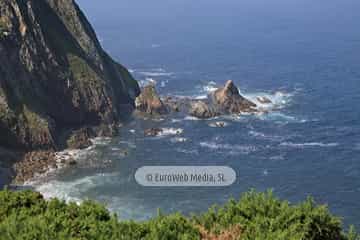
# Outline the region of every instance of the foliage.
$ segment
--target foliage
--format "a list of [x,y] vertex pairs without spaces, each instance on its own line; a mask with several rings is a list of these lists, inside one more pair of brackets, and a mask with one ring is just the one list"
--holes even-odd
[[264,193],[257,193],[253,191],[244,194],[240,201],[231,200],[223,207],[214,207],[202,215],[194,218],[197,223],[212,231],[218,232],[235,225],[241,225],[243,228],[242,239],[255,239],[300,240],[304,239],[313,240],[327,240],[358,239],[355,232],[352,228],[352,238],[345,236],[342,232],[341,220],[339,218],[332,216],[326,206],[317,206],[310,197],[304,202],[297,205],[291,205],[286,201],[282,201],[273,196],[271,191]]
[[248,192],[238,201],[231,200],[223,208],[214,207],[202,215],[188,218],[178,213],[167,216],[161,214],[157,217],[145,222],[119,221],[116,215],[111,215],[105,207],[90,201],[85,201],[80,205],[73,203],[68,203],[55,199],[46,202],[39,193],[29,191],[15,192],[5,190],[0,193],[0,240],[18,240],[67,239],[80,240],[85,239],[116,240],[114,239],[125,240],[141,239],[148,240],[184,240],[201,239],[201,232],[208,232],[208,236],[220,235],[231,231],[236,233],[241,232],[241,239],[277,239],[341,240],[360,240],[353,227],[347,234],[341,233],[341,220],[331,215],[325,206],[316,206],[311,199],[297,205],[291,205],[287,202],[278,200],[271,192],[263,193]]

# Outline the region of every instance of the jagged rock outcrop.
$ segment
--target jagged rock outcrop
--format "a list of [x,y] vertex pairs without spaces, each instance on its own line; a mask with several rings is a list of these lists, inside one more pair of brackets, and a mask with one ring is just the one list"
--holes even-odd
[[228,80],[223,88],[220,88],[213,93],[212,96],[213,103],[217,106],[216,107],[227,113],[234,113],[236,114],[244,112],[255,112],[256,110],[256,104],[241,96],[238,89],[233,82],[234,81]]
[[145,113],[151,115],[159,115],[166,114],[169,112],[166,106],[160,98],[157,93],[154,85],[148,85],[143,88],[140,95],[136,98],[135,105],[136,105],[136,109],[143,113]]
[[216,117],[217,116],[221,114],[213,107],[209,104],[203,101],[195,101],[190,104],[190,108],[189,113],[190,115],[196,117],[200,119],[204,119]]
[[257,105],[244,97],[240,94],[238,89],[233,82],[229,79],[223,88],[220,88],[210,94],[209,98],[205,101],[191,101],[189,110],[189,114],[198,118],[203,119],[212,118],[218,116],[222,114],[238,114],[246,112],[256,112]]
[[85,125],[94,126],[112,124],[128,113],[134,106],[134,100],[139,93],[139,88],[137,83],[125,68],[110,58],[101,47],[91,26],[77,5],[73,0],[0,0],[0,145],[8,147],[26,149],[57,149],[60,133],[67,129],[78,129]]
[[90,138],[94,136],[94,135],[93,131],[89,128],[85,128],[87,127],[80,129],[73,132],[71,134],[68,138],[66,142],[67,148],[72,149],[83,149],[88,147],[92,145],[92,143],[90,140]]

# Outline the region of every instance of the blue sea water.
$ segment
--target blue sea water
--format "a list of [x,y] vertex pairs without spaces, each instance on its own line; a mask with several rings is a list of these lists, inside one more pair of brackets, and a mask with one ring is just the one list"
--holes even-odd
[[[77,0],[93,25],[104,48],[117,60],[128,67],[142,85],[154,81],[161,95],[202,97],[231,78],[245,95],[252,99],[256,96],[269,96],[279,108],[269,114],[260,116],[225,116],[220,119],[230,124],[224,128],[214,128],[208,125],[217,120],[198,121],[181,114],[165,117],[163,121],[135,120],[120,128],[120,136],[112,139],[97,139],[95,147],[79,153],[79,165],[75,168],[57,173],[45,182],[36,183],[34,187],[49,197],[59,197],[69,200],[93,199],[104,203],[122,218],[143,220],[155,215],[159,207],[165,212],[202,212],[213,204],[222,204],[232,197],[238,198],[241,193],[252,188],[261,191],[271,188],[280,197],[295,203],[312,195],[317,202],[328,205],[333,213],[343,217],[346,224],[354,224],[360,227],[360,30],[360,2],[356,0],[243,0],[219,0],[125,1],[108,0],[103,2]],[[238,173],[238,179],[233,186],[222,188],[147,188],[137,185],[134,178],[135,169],[144,165],[229,165]],[[144,139],[143,130],[150,127],[165,127],[165,136]],[[177,128],[183,131],[179,136],[175,134]]]

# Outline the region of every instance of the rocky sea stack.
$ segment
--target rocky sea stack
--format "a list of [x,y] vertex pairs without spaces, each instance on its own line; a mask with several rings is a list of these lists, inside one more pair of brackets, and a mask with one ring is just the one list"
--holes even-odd
[[259,111],[256,109],[257,105],[244,97],[240,94],[238,89],[235,85],[232,80],[228,80],[223,88],[219,88],[210,94],[206,100],[194,101],[190,104],[190,108],[189,113],[190,115],[201,119],[205,119],[215,117],[224,114],[237,114],[253,112]]
[[235,85],[232,80],[228,80],[223,88],[221,88],[217,90],[212,94],[213,102],[223,111],[230,113],[252,112],[256,111],[255,108],[257,105],[240,95],[238,88]]
[[145,113],[151,115],[157,115],[166,114],[168,113],[168,109],[160,98],[157,93],[154,85],[148,85],[142,89],[141,94],[137,97],[135,102],[137,110],[138,110],[143,113]]
[[71,135],[73,130],[77,130],[85,127],[110,126],[129,114],[134,107],[134,101],[140,91],[137,83],[129,73],[126,68],[116,62],[102,49],[93,29],[76,3],[72,0],[0,0],[0,146],[21,151],[59,149],[68,137],[63,133]]

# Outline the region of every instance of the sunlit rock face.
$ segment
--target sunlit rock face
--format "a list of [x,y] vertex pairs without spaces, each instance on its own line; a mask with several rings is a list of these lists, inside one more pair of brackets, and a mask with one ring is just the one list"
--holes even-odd
[[124,67],[112,60],[102,48],[91,26],[77,5],[73,0],[0,0],[0,7],[0,145],[27,149],[54,148],[58,147],[59,137],[64,129],[76,129],[88,125],[95,126],[103,124],[112,124],[116,122],[133,109],[135,99],[139,93],[138,84]]

